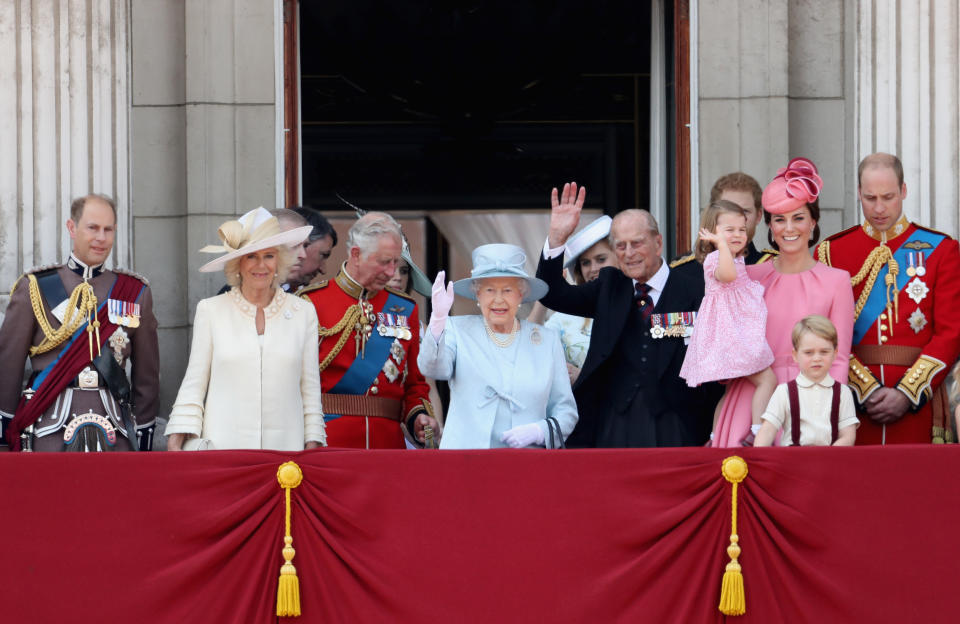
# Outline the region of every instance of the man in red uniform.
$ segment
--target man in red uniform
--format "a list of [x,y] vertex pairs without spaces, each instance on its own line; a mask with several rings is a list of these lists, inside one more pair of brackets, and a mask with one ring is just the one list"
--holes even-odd
[[416,364],[420,343],[419,315],[414,301],[407,294],[385,287],[397,268],[402,253],[402,234],[399,224],[386,213],[371,212],[360,218],[350,229],[347,242],[348,256],[334,280],[321,282],[301,290],[300,295],[315,305],[319,321],[319,352],[323,408],[325,413],[328,446],[358,448],[404,448],[404,436],[416,443],[424,442],[426,426],[439,431],[429,399],[429,387]]
[[960,255],[957,242],[947,235],[909,222],[901,212],[907,191],[899,158],[878,152],[863,159],[858,169],[858,191],[865,220],[864,225],[853,227],[827,238],[816,250],[819,261],[850,272],[856,301],[853,349],[850,359],[849,383],[857,400],[862,423],[857,436],[857,444],[954,442],[956,432],[942,383],[960,353]]

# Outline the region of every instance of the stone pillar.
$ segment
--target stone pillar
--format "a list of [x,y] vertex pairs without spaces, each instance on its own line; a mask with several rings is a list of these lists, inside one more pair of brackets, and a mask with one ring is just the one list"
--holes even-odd
[[[788,98],[789,70],[788,0],[698,0],[698,32],[690,35],[698,37],[698,72],[696,86],[699,114],[695,121],[699,151],[699,200],[694,195],[691,210],[701,210],[708,202],[710,189],[717,178],[727,173],[740,170],[752,175],[763,185],[788,160],[790,135]],[[758,230],[757,243],[766,245],[763,225]]]
[[878,150],[897,154],[903,162],[908,193],[904,208],[909,218],[954,236],[958,236],[958,207],[960,200],[957,171],[960,160],[960,82],[958,44],[960,37],[957,0],[876,0],[858,4],[856,19],[856,102],[857,120],[855,145],[856,159]]
[[136,224],[135,259],[152,280],[160,325],[161,361],[161,419],[165,419],[178,391],[189,353],[190,326],[198,299],[214,295],[225,282],[222,274],[200,274],[196,268],[211,258],[197,252],[204,245],[217,242],[216,229],[221,222],[261,205],[269,209],[276,206],[282,152],[276,148],[281,135],[277,124],[279,104],[277,77],[281,0],[131,0],[133,41],[132,52],[132,167],[134,216]]
[[[854,1],[816,0],[797,2],[782,0],[700,0],[697,7],[699,14],[698,65],[699,116],[698,120],[700,208],[707,203],[711,186],[718,176],[738,169],[754,176],[763,187],[791,157],[805,156],[817,163],[825,184],[821,197],[821,230],[826,236],[856,221],[849,209],[854,197],[850,180],[851,165],[852,123],[850,59],[852,55],[846,28]],[[759,227],[755,243],[766,246],[765,228]]]
[[132,225],[129,208],[128,131],[128,5],[126,0],[7,0],[0,3],[0,83],[5,87],[0,93],[0,223],[0,305],[5,308],[10,285],[24,271],[36,265],[63,261],[72,248],[66,226],[71,198],[91,192],[105,193],[118,199],[118,229],[112,264],[130,267]]

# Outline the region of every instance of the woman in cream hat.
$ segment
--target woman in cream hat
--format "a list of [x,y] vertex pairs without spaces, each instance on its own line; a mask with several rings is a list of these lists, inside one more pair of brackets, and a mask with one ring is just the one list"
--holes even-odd
[[[528,276],[523,268],[527,256],[520,247],[504,244],[488,244],[474,250],[471,277],[444,286],[445,273],[441,271],[433,285],[431,319],[418,358],[420,369],[428,377],[450,381],[451,397],[441,448],[477,448],[547,446],[558,446],[572,431],[578,419],[577,410],[567,375],[562,347],[557,332],[516,318],[520,303],[538,300],[547,293],[547,285],[542,280]],[[477,301],[481,314],[447,318],[455,294]]]
[[222,245],[204,247],[201,252],[223,254],[199,268],[202,273],[223,270],[231,291],[198,302],[193,329],[193,339],[188,366],[167,426],[168,450],[181,450],[185,448],[301,450],[325,444],[318,365],[317,317],[313,306],[280,289],[295,258],[292,247],[304,241],[312,229],[308,226],[282,231],[278,220],[261,207],[223,224],[218,230]]

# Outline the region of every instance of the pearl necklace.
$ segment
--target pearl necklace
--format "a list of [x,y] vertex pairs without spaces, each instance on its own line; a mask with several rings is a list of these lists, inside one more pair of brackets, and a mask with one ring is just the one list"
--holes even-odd
[[484,317],[483,322],[487,335],[494,344],[501,348],[505,348],[511,345],[515,339],[519,329],[519,321],[515,318],[513,328],[506,338],[501,338],[490,327],[485,318]]

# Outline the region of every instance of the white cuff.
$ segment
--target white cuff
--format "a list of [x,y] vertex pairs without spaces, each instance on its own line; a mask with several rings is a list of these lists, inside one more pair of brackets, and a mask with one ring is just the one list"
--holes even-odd
[[566,249],[566,245],[564,244],[559,247],[555,248],[549,248],[549,237],[545,242],[543,250],[543,256],[545,260],[553,259],[563,254]]

